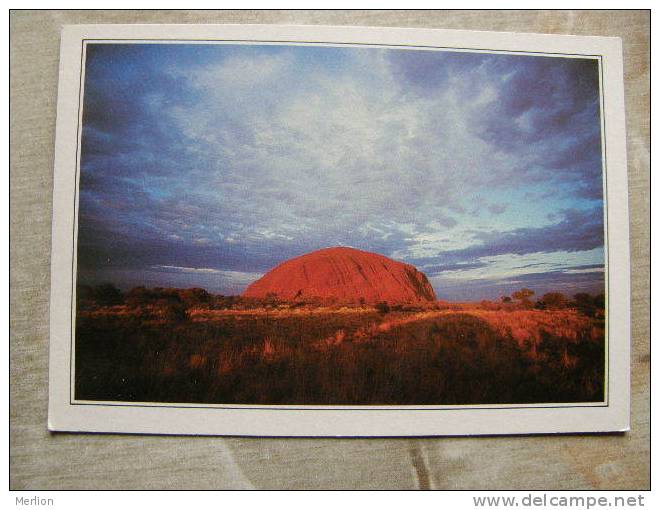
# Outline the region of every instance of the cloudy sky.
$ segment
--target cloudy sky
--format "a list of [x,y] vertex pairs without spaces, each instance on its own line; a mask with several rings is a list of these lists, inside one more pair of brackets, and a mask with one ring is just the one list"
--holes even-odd
[[144,284],[151,286],[201,286],[218,293],[238,293],[267,270],[286,259],[323,247],[343,245],[376,252],[413,264],[426,273],[440,298],[454,300],[497,298],[523,286],[542,292],[602,292],[604,255],[601,151],[597,61],[588,59],[400,49],[263,45],[90,44],[87,48],[83,117],[79,219],[79,281],[86,283],[112,282],[123,288]]

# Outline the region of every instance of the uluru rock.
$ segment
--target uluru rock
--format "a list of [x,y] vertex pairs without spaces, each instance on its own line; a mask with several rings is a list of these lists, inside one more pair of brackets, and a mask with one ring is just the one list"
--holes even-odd
[[415,303],[436,301],[435,293],[426,276],[411,265],[396,261],[381,255],[346,247],[334,247],[319,250],[286,261],[271,270],[245,290],[243,296],[260,298],[275,294],[279,298],[287,300],[302,300],[310,298],[317,298],[339,302],[354,302],[375,303],[384,301],[390,303]]

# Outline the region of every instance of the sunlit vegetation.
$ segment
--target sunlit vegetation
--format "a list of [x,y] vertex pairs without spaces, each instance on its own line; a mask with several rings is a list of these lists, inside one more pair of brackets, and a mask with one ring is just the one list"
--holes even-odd
[[571,298],[554,292],[535,299],[529,288],[500,300],[477,303],[448,303],[440,301],[423,305],[405,305],[388,303],[343,305],[314,302],[283,302],[273,295],[262,299],[212,295],[201,289],[147,289],[142,287],[123,293],[110,285],[79,288],[76,327],[76,398],[84,400],[262,404],[487,404],[603,401],[604,393],[604,298],[581,293]]

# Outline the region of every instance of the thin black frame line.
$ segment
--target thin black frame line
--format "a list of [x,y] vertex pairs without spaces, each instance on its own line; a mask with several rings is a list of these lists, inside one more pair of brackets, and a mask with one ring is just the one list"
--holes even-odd
[[523,56],[546,55],[574,56],[598,58],[603,56],[599,54],[566,53],[558,52],[543,52],[541,51],[529,52],[514,50],[498,50],[486,48],[451,47],[443,46],[421,45],[392,44],[362,43],[353,43],[325,41],[277,40],[279,41],[254,39],[190,39],[180,38],[176,39],[160,38],[105,38],[97,39],[91,38],[81,40],[84,42],[122,41],[168,41],[171,43],[181,42],[240,43],[271,43],[289,45],[293,44],[305,46],[310,45],[363,46],[377,48],[423,48],[443,50],[467,50],[477,52],[509,53]]
[[71,346],[69,356],[69,404],[71,405],[75,397],[74,392],[76,385],[72,383],[74,375],[73,369],[75,317],[77,313],[77,307],[74,302],[75,288],[78,270],[76,262],[77,244],[78,206],[79,171],[79,162],[82,158],[81,133],[82,127],[81,116],[81,112],[83,96],[83,70],[87,64],[84,60],[85,54],[85,41],[81,40],[80,57],[81,66],[79,76],[78,106],[77,115],[76,146],[75,177],[74,180],[74,214],[72,230],[72,257],[71,264],[72,268],[71,291],[70,305],[71,309],[70,313],[71,319],[70,327],[71,335]]
[[607,205],[607,166],[606,125],[605,90],[604,68],[603,59],[601,55],[599,58],[600,84],[600,91],[602,104],[602,108],[600,112],[602,119],[602,131],[601,138],[603,145],[602,153],[603,155],[602,169],[603,175],[603,195],[602,202],[604,210],[605,222],[605,226],[604,233],[606,234],[607,246],[606,297],[607,306],[606,315],[606,329],[607,333],[606,340],[607,344],[606,355],[606,368],[607,372],[606,389],[606,402],[609,407],[610,395],[610,381],[611,377],[610,360],[610,335],[611,331],[610,324],[610,281],[610,266],[609,231],[609,211]]
[[488,407],[471,407],[467,408],[463,406],[450,407],[423,407],[419,408],[413,407],[392,407],[388,408],[375,406],[352,406],[341,407],[340,403],[332,407],[316,407],[311,409],[307,406],[303,407],[277,407],[257,406],[253,407],[249,405],[241,406],[217,404],[199,405],[194,404],[188,405],[175,405],[155,403],[144,403],[134,404],[129,402],[115,401],[117,403],[95,402],[74,402],[70,405],[82,406],[124,407],[157,408],[202,409],[256,410],[295,411],[418,411],[472,410],[496,410],[529,409],[529,410],[555,408],[560,409],[585,408],[600,408],[609,407],[604,403],[595,403],[591,405],[581,405],[582,403],[575,405],[568,403],[564,405],[550,405],[508,406]]
[[[71,322],[69,378],[69,405],[112,407],[131,407],[197,409],[218,409],[271,410],[282,411],[293,410],[316,411],[356,411],[360,412],[373,411],[419,411],[470,410],[499,409],[598,408],[609,407],[609,382],[610,376],[609,363],[609,298],[607,314],[608,334],[607,350],[608,370],[606,381],[607,389],[607,400],[590,405],[536,406],[501,407],[474,407],[466,406],[445,408],[375,408],[366,405],[362,408],[337,409],[337,407],[314,408],[270,407],[266,405],[257,407],[231,407],[220,404],[178,406],[165,403],[144,404],[118,403],[91,403],[73,402],[72,394],[76,388],[72,383],[73,378],[74,320],[75,307],[73,302],[74,288],[78,268],[74,266],[75,254],[77,246],[76,226],[78,222],[77,213],[77,198],[79,173],[78,154],[81,149],[81,110],[83,98],[83,90],[82,77],[86,62],[84,62],[84,47],[91,41],[166,41],[173,42],[180,41],[217,42],[247,42],[296,43],[309,46],[327,44],[352,46],[387,47],[397,47],[466,50],[477,52],[500,52],[521,55],[552,55],[598,57],[601,79],[599,90],[603,104],[601,114],[603,118],[603,132],[600,137],[605,145],[604,83],[602,59],[604,55],[591,55],[542,52],[519,52],[511,50],[505,50],[407,45],[381,45],[366,43],[335,43],[331,42],[245,40],[169,39],[81,39],[81,62],[78,97],[77,140],[75,170],[73,244],[72,265]],[[606,148],[604,144],[603,179],[606,187]],[[607,247],[608,263],[607,275],[609,284],[609,242]],[[609,236],[609,224],[606,219],[606,231]],[[607,216],[607,208],[605,204],[606,190],[603,201]]]

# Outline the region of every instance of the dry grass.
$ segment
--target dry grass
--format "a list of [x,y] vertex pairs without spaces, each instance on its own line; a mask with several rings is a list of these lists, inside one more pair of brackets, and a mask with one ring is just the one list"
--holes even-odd
[[371,307],[291,306],[283,304],[245,308],[213,309],[199,304],[183,309],[169,305],[151,303],[138,305],[95,306],[78,312],[76,343],[76,398],[96,400],[262,404],[467,404],[602,401],[604,372],[604,335],[602,319],[592,318],[572,310],[548,310],[486,309],[478,305],[461,304],[458,310],[445,306],[380,313]]

